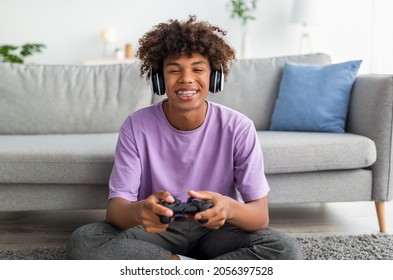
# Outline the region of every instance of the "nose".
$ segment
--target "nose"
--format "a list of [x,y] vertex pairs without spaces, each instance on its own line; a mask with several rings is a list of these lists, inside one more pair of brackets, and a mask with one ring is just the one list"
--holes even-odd
[[191,72],[189,71],[183,71],[180,76],[178,81],[180,82],[178,83],[182,83],[186,84],[189,83],[193,83],[194,79]]

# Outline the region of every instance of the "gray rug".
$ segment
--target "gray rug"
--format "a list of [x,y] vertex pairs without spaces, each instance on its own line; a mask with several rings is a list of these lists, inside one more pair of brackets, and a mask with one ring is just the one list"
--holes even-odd
[[303,250],[305,259],[314,260],[393,260],[393,235],[381,234],[373,234],[369,235],[345,236],[314,237],[308,238],[297,238],[298,241]]
[[[305,259],[310,260],[393,260],[393,235],[381,234],[374,234],[370,235],[346,236],[313,237],[307,238],[296,238],[303,250]],[[36,248],[6,249],[0,250],[0,260],[60,260],[65,259],[65,247],[38,247]]]

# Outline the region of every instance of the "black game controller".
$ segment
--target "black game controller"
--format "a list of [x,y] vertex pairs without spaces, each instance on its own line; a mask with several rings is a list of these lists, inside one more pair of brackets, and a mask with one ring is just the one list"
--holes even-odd
[[[160,204],[172,210],[174,214],[173,216],[180,214],[189,214],[193,215],[197,213],[208,209],[212,207],[213,205],[212,203],[205,201],[189,197],[186,203],[179,201],[181,200],[175,199],[174,203],[161,202]],[[161,223],[166,224],[170,223],[170,219],[173,217],[161,216],[160,215],[160,219]],[[203,219],[198,221],[201,223],[205,223],[209,220],[205,219]]]

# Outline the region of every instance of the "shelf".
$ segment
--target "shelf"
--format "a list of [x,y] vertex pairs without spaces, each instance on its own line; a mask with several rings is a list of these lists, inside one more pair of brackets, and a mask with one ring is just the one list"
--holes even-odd
[[129,59],[125,59],[107,58],[89,58],[91,59],[86,59],[82,61],[83,65],[99,65],[118,64],[124,64],[133,63],[137,61],[139,61],[135,58]]

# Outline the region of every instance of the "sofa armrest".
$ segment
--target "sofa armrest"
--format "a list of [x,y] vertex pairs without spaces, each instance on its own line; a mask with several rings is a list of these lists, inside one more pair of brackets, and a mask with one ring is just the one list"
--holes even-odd
[[372,139],[375,143],[377,151],[377,160],[372,167],[373,175],[373,186],[372,197],[374,201],[384,201],[391,200],[393,196],[393,189],[392,185],[393,173],[392,165],[393,155],[392,147],[393,103],[393,75],[371,74],[364,74],[358,76],[353,87],[347,122],[346,130],[351,133],[362,135]]

